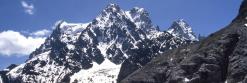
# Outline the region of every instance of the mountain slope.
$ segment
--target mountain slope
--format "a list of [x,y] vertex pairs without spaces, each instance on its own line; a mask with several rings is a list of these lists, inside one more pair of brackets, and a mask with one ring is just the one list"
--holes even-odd
[[176,49],[169,51],[158,57],[154,59],[144,67],[136,71],[123,80],[122,83],[246,83],[247,81],[247,64],[246,66],[247,61],[246,57],[247,51],[247,25],[246,27],[247,21],[246,19],[247,15],[247,0],[244,0],[240,8],[239,15],[233,20],[231,24],[217,32],[212,34],[201,42],[181,48]]
[[[28,60],[24,63],[10,70],[7,74],[9,82],[28,82],[35,83],[46,82],[50,83],[71,82],[79,82],[94,83],[103,82],[107,83],[112,82],[116,82],[118,78],[123,78],[129,74],[145,65],[154,57],[159,54],[164,52],[170,49],[176,48],[182,45],[188,44],[192,43],[179,37],[176,37],[165,31],[163,32],[159,31],[158,27],[154,26],[149,18],[149,15],[145,9],[136,7],[129,11],[125,11],[121,9],[118,5],[114,4],[109,4],[92,22],[86,23],[68,23],[64,21],[59,21],[55,24],[55,28],[52,34],[46,39],[45,43],[40,46],[36,51],[32,52]],[[127,69],[128,71],[128,73],[122,73],[126,71]],[[131,65],[131,67],[125,67],[129,65]],[[129,68],[132,68],[132,70],[128,70]]]
[[[158,52],[150,52],[150,50],[144,49],[149,47],[148,46],[153,46],[153,44],[150,44],[146,47],[143,48],[143,50],[137,51],[138,55],[139,56],[133,56],[124,61],[120,70],[118,77],[118,82],[119,82],[127,76],[136,70],[142,67],[148,63],[152,58],[160,53],[162,53],[166,50],[176,48],[180,46],[178,45],[185,45],[187,44],[182,44],[186,41],[188,43],[192,43],[198,40],[192,31],[192,29],[184,20],[180,19],[180,20],[174,22],[170,28],[169,28],[167,32],[166,31],[159,35],[158,38],[152,40],[153,43],[154,41],[157,45],[154,47],[152,47],[157,49],[155,49],[152,49],[152,51],[159,51],[157,50],[160,49],[162,49],[162,52],[156,53]],[[182,40],[178,40],[175,38],[178,38]],[[168,46],[173,46],[171,47],[166,47]],[[158,48],[155,47],[160,47],[162,48]],[[166,48],[163,48],[164,47]]]

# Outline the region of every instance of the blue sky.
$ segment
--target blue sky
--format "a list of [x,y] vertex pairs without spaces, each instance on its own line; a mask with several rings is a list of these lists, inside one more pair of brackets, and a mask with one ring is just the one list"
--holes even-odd
[[[161,30],[166,30],[171,24],[175,20],[181,18],[185,19],[192,27],[195,33],[204,35],[208,35],[220,29],[229,24],[232,20],[238,13],[238,9],[242,0],[0,0],[0,40],[1,38],[1,33],[6,32],[11,33],[10,36],[13,34],[25,36],[23,39],[26,41],[32,40],[26,36],[32,34],[41,30],[51,30],[55,22],[59,20],[64,20],[68,22],[78,22],[82,23],[91,21],[93,19],[104,9],[106,5],[110,3],[114,3],[118,4],[121,8],[125,10],[129,10],[136,6],[145,8],[150,14],[150,18],[151,18],[154,24],[159,26]],[[2,69],[11,63],[16,63],[18,64],[24,62],[28,55],[29,51],[24,52],[20,53],[1,53],[5,48],[0,49],[0,69]],[[42,36],[37,36],[44,39],[44,33]],[[30,47],[29,43],[26,47]],[[18,46],[19,45],[14,45],[11,47]],[[1,39],[0,42],[1,45]]]

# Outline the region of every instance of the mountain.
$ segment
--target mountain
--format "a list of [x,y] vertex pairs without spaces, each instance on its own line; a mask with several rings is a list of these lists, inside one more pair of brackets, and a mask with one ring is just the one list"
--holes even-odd
[[174,24],[170,25],[172,26],[168,28],[167,32],[168,32],[174,36],[177,36],[184,39],[185,40],[189,40],[198,41],[198,39],[193,32],[191,26],[187,25],[189,24],[187,23],[182,19],[180,19],[178,20],[172,23]]
[[12,64],[5,69],[1,71],[0,72],[0,83],[9,83],[9,80],[7,75],[6,75],[9,71],[10,70],[16,67],[18,65],[14,64]]
[[149,63],[145,66],[131,74],[126,77],[121,83],[247,83],[247,56],[246,58],[247,52],[247,19],[246,21],[247,13],[247,0],[244,0],[240,8],[238,16],[226,27],[212,34],[208,37],[197,43],[192,44],[185,47],[181,47],[170,51],[168,51],[161,55],[156,57]]
[[29,59],[24,63],[17,66],[10,70],[2,76],[8,77],[6,83],[9,82],[14,83],[18,82],[43,83],[57,83],[66,82],[75,83],[79,82],[90,83],[107,83],[120,81],[131,73],[145,65],[154,57],[161,53],[163,53],[168,50],[176,48],[180,46],[192,43],[190,39],[183,39],[186,37],[180,36],[175,36],[165,31],[159,31],[158,27],[153,25],[149,17],[149,13],[143,8],[135,7],[129,11],[125,11],[121,9],[118,5],[114,4],[109,4],[92,22],[86,23],[68,23],[64,21],[59,21],[55,24],[55,28],[52,33],[40,47],[30,54]]

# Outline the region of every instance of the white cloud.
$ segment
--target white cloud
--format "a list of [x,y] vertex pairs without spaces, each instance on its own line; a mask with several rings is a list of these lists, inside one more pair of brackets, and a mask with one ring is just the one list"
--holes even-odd
[[27,37],[20,33],[15,31],[9,30],[7,31],[0,32],[0,55],[10,56],[15,55],[20,55],[20,56],[24,55],[28,55],[37,48],[45,41],[46,37],[35,37],[29,36]]
[[42,29],[44,30],[39,30],[35,32],[32,32],[31,35],[37,37],[42,37],[50,35],[51,31],[46,29]]
[[21,1],[21,4],[27,14],[32,15],[34,14],[34,8],[33,4],[28,4],[27,2],[23,1]]

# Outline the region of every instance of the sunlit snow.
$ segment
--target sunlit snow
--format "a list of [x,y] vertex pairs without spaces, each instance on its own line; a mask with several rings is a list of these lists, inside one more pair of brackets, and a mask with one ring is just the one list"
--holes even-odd
[[184,78],[185,83],[186,82],[187,82],[191,81],[187,78]]
[[121,65],[117,65],[111,62],[107,59],[105,59],[105,60],[102,64],[98,64],[94,62],[93,65],[93,67],[87,70],[82,70],[77,73],[76,73],[70,77],[71,79],[71,83],[76,81],[80,83],[116,83],[117,77],[120,70]]
[[2,78],[0,75],[0,83],[3,83]]

